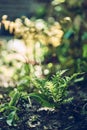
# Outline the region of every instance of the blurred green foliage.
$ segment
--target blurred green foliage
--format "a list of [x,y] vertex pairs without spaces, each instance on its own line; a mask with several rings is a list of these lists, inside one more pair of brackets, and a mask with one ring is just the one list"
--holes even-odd
[[[4,25],[6,30],[8,30],[11,34],[15,35],[15,38],[23,40],[26,46],[29,50],[27,48],[27,56],[23,56],[23,57],[27,57],[29,63],[34,65],[35,69],[39,67],[39,70],[41,70],[41,74],[42,76],[46,76],[50,78],[55,72],[61,69],[70,69],[69,74],[73,74],[75,72],[86,72],[87,70],[87,22],[86,24],[87,17],[86,10],[87,4],[86,0],[78,0],[80,1],[72,0],[52,0],[48,2],[44,1],[40,1],[43,3],[43,2],[47,5],[49,4],[48,9],[49,7],[49,10],[45,10],[45,8],[41,6],[37,11],[37,15],[44,14],[43,19],[38,19],[32,16],[30,19],[25,16],[21,18],[15,19],[15,21],[9,21],[6,16],[3,16],[3,17],[2,21]],[[2,59],[6,59],[4,54]],[[17,75],[14,75],[15,79],[17,79]],[[20,69],[19,71],[17,70],[16,72],[20,72]],[[6,60],[6,62],[10,62],[8,61]]]
[[59,20],[64,32],[63,41],[62,39],[62,44],[58,47],[56,49],[55,54],[56,52],[55,56],[57,60],[57,62],[59,61],[60,68],[62,68],[66,69],[66,68],[70,69],[71,73],[77,72],[80,71],[87,71],[87,57],[86,53],[87,39],[87,35],[86,37],[87,31],[87,22],[86,24],[87,18],[87,13],[86,15],[87,8],[87,4],[86,0],[78,0],[80,1],[74,0],[53,0],[52,2],[53,8],[54,12],[53,10],[52,16],[56,19]]

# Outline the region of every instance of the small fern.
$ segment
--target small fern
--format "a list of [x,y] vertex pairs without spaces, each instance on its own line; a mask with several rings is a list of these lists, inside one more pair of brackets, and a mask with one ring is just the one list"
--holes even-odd
[[[72,76],[64,76],[64,73],[67,71],[65,70],[61,71],[60,71],[55,74],[51,79],[52,80],[46,80],[38,79],[36,78],[33,82],[36,87],[38,90],[38,91],[32,94],[29,94],[29,96],[34,98],[42,104],[43,106],[48,107],[48,106],[57,108],[58,107],[62,104],[71,102],[73,98],[74,97],[69,97],[68,95],[69,91],[68,93],[68,88],[73,82],[74,84],[75,79],[79,76],[77,75],[80,75],[80,73],[73,74]],[[49,103],[51,105],[48,105]],[[37,97],[39,98],[36,98]],[[48,101],[48,104],[47,103]]]

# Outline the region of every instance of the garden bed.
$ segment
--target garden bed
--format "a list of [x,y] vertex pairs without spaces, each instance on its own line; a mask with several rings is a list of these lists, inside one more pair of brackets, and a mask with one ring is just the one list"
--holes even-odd
[[[87,88],[86,87],[82,88],[84,86],[83,85],[79,88],[78,92],[75,91],[77,91],[74,85],[73,87],[73,92],[74,100],[70,103],[63,105],[58,109],[54,109],[45,107],[41,107],[41,105],[34,100],[32,98],[31,101],[32,104],[29,104],[28,100],[20,99],[17,104],[18,109],[19,109],[18,113],[19,119],[16,123],[15,126],[9,126],[6,122],[6,118],[3,113],[0,113],[0,130],[35,130],[86,130],[87,126],[87,103],[86,92]],[[4,93],[2,94],[3,95],[4,99],[0,101],[2,102],[6,102],[7,99],[8,99],[9,102],[9,98],[7,98],[6,97],[6,92],[8,96],[8,91],[4,89]],[[3,92],[3,88],[1,92],[1,93]]]

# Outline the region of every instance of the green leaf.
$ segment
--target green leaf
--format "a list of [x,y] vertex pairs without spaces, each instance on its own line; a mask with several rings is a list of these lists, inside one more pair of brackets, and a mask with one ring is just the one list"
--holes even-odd
[[84,45],[83,46],[83,57],[87,58],[87,44],[86,44]]
[[34,98],[36,100],[40,103],[42,104],[42,106],[54,108],[54,104],[50,103],[47,99],[48,98],[44,97],[44,95],[37,93],[30,93],[29,96],[30,97]]
[[30,67],[28,63],[27,62],[24,66],[24,69],[27,74],[29,74],[30,70]]
[[67,69],[60,71],[60,75],[62,75],[69,70]]
[[8,107],[8,103],[4,104],[1,104],[0,107],[0,112],[1,112],[5,111]]
[[20,97],[20,92],[19,92],[16,90],[15,89],[13,96],[11,97],[11,101],[9,102],[9,106],[15,106],[17,103]]
[[9,126],[16,125],[15,122],[16,117],[17,119],[16,111],[12,111],[8,116],[7,119],[7,123]]
[[0,112],[3,112],[7,110],[9,111],[13,110],[17,110],[17,107],[13,106],[9,106],[9,103],[5,103],[7,104],[1,104],[0,107]]
[[75,81],[75,83],[78,82],[85,80],[84,79],[84,77],[80,77],[80,78],[75,79],[74,83]]

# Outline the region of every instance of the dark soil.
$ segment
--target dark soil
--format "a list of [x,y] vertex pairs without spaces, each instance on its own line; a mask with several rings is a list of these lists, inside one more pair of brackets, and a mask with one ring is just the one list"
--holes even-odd
[[[79,88],[77,92],[77,90],[75,87],[73,92],[72,92],[74,96],[74,100],[69,104],[62,105],[59,109],[55,110],[53,109],[49,109],[41,107],[42,106],[35,101],[31,99],[32,103],[32,105],[30,105],[28,101],[23,99],[21,99],[18,103],[17,107],[19,108],[18,114],[19,118],[19,121],[18,121],[16,126],[8,126],[6,122],[6,116],[5,119],[2,113],[0,115],[0,130],[87,130],[87,102],[86,93],[87,88],[85,87],[83,88]],[[80,86],[82,87],[82,85]]]

